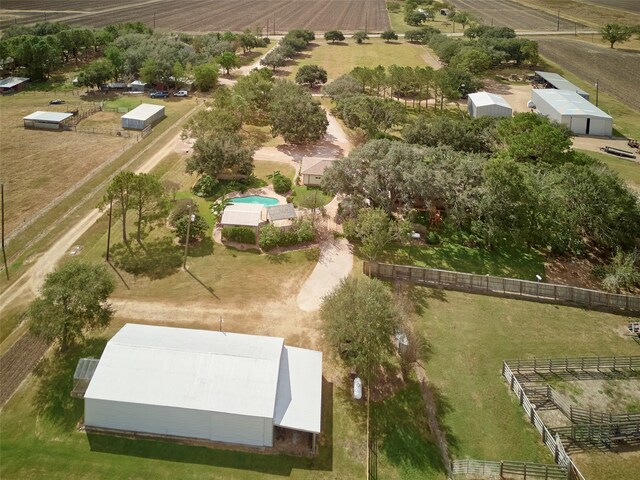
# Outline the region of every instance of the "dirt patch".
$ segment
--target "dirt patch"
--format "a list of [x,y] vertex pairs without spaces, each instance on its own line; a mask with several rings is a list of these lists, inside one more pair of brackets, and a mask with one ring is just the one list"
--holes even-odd
[[623,413],[640,412],[640,379],[635,378],[624,380],[605,380],[599,379],[580,381],[560,385],[556,390],[563,400],[569,404],[584,409],[591,409],[596,412],[615,413]]
[[554,257],[545,262],[545,278],[548,283],[600,290],[601,286],[599,281],[592,273],[594,267],[602,263],[594,258],[578,258]]
[[532,87],[528,84],[519,84],[501,83],[493,79],[484,79],[484,90],[501,96],[511,105],[514,113],[529,112],[530,110],[527,106],[528,101],[531,100],[531,95]]

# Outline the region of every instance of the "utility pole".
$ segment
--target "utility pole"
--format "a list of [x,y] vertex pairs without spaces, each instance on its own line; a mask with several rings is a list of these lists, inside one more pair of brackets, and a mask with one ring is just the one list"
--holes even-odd
[[109,210],[108,232],[107,244],[106,257],[106,261],[109,262],[110,256],[110,239],[111,235],[112,217],[112,211],[113,197],[110,197]]
[[368,12],[365,12],[365,34],[368,33]]
[[7,280],[9,280],[9,275],[7,262],[6,255],[4,237],[5,239],[4,216],[4,184],[0,184],[1,206],[1,242],[3,258],[5,268],[5,272]]
[[597,108],[598,105],[599,95],[599,83],[597,79],[596,80],[595,84],[596,90],[596,100],[595,104]]
[[219,330],[221,333],[222,329],[223,318],[220,314],[219,319]]
[[560,29],[560,13],[558,10],[557,17],[557,31],[561,30]]
[[191,223],[193,220],[194,215],[191,214],[193,203],[193,201],[191,201],[188,208],[188,220],[186,238],[185,246],[185,250],[183,264],[183,269],[186,270],[186,266],[189,242],[190,228]]
[[156,14],[154,11],[153,18],[153,28],[155,31],[156,25]]

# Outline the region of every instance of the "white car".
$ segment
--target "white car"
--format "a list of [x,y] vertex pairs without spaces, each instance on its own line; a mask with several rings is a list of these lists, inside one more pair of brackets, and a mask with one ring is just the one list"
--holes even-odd
[[185,90],[181,90],[175,93],[174,94],[175,97],[186,97],[188,96],[188,92]]

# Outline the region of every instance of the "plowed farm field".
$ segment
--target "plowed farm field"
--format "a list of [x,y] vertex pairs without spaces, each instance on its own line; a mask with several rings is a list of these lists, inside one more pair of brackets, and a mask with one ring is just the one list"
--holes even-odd
[[[458,9],[465,10],[482,19],[485,25],[504,26],[508,27],[521,31],[544,31],[567,30],[573,30],[577,27],[574,22],[561,17],[558,25],[558,18],[557,16],[524,6],[508,0],[450,0]],[[582,25],[576,25],[579,29],[583,27]]]
[[560,38],[553,38],[539,37],[534,39],[539,42],[539,50],[542,55],[587,82],[592,83],[598,80],[600,90],[610,94],[631,107],[640,111],[640,96],[638,88],[638,80],[640,76],[640,53],[618,49],[612,49],[582,41]]
[[591,4],[617,9],[630,11],[631,12],[640,13],[640,1],[636,0],[579,0],[583,3]]
[[141,21],[150,26],[176,31],[193,32],[226,31],[241,31],[247,28],[262,28],[263,33],[282,33],[294,28],[305,28],[320,32],[335,29],[350,32],[367,29],[374,32],[390,29],[390,25],[384,0],[187,0],[180,2],[172,0],[147,0],[128,2],[124,0],[111,0],[108,4],[100,0],[3,0],[0,12],[0,27],[5,27],[13,23],[23,24],[41,21],[45,18],[80,25],[100,27],[108,24],[129,21]]

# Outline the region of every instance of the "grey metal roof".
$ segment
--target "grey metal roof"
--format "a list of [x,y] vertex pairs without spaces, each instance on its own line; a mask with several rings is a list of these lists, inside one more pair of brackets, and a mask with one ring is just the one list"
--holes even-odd
[[160,111],[164,111],[165,107],[161,105],[151,104],[145,104],[140,105],[124,115],[120,118],[125,119],[141,120],[143,121],[148,119]]
[[34,121],[55,123],[59,123],[74,115],[72,113],[62,112],[53,112],[41,111],[37,111],[27,116],[23,117],[23,120],[29,120]]
[[29,80],[29,78],[23,77],[8,77],[1,80],[0,81],[0,88],[11,88],[16,86]]
[[534,99],[536,94],[562,115],[586,116],[611,119],[612,117],[591,103],[576,92],[564,90],[546,89],[534,89],[532,95]]
[[567,90],[575,92],[584,97],[588,99],[589,98],[589,94],[564,78],[560,75],[555,73],[549,72],[539,71],[535,71],[535,73],[558,90]]
[[280,220],[293,219],[297,217],[297,215],[294,206],[290,203],[286,204],[267,207],[267,216],[270,221],[276,221]]

